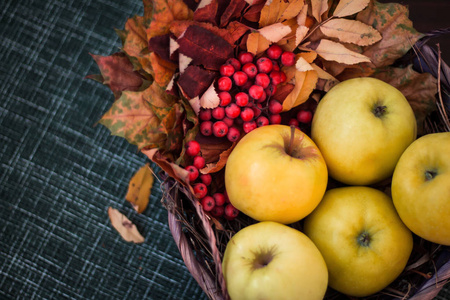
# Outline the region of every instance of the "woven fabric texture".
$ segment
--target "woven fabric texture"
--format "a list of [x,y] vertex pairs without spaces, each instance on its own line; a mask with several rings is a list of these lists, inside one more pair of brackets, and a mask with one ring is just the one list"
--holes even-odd
[[[108,55],[120,48],[120,41],[114,30],[123,28],[126,19],[142,12],[142,1],[107,0],[3,0],[0,16],[0,160],[0,299],[204,299],[203,293],[187,270],[173,240],[167,225],[167,213],[160,204],[161,191],[157,182],[152,190],[152,198],[148,208],[143,215],[137,215],[124,199],[129,179],[137,169],[145,163],[145,157],[137,154],[137,150],[123,139],[111,136],[106,128],[94,124],[113,102],[113,94],[104,86],[83,77],[99,71],[89,53]],[[139,246],[125,242],[111,226],[107,213],[108,206],[117,208],[134,222],[147,241]]]
[[[136,14],[142,14],[142,1],[136,0],[2,0],[0,15],[0,276],[0,299],[207,299],[186,268],[170,233],[167,223],[167,213],[160,203],[162,194],[157,181],[153,188],[149,208],[139,216],[124,199],[129,180],[135,171],[146,162],[146,158],[123,139],[111,136],[106,128],[94,124],[111,106],[114,97],[107,87],[83,77],[99,72],[90,54],[109,55],[118,50],[121,44],[114,29],[122,29],[126,20]],[[107,213],[110,206],[118,209],[133,221],[146,239],[145,243],[138,245],[125,242],[111,226]],[[449,291],[442,291],[437,299],[450,299]]]

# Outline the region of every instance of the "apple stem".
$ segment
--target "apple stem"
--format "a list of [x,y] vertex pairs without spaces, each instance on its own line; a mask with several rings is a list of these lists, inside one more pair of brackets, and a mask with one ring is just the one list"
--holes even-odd
[[387,106],[378,105],[374,108],[373,112],[375,116],[379,118],[383,116],[386,112],[386,110]]
[[288,146],[287,154],[291,156],[292,156],[292,153],[294,145],[295,132],[295,128],[294,126],[290,126],[291,132],[290,130],[291,135],[290,136],[290,140]]

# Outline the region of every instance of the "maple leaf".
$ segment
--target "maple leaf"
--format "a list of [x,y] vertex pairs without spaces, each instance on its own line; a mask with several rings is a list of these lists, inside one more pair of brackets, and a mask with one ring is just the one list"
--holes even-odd
[[418,127],[418,133],[420,136],[423,132],[425,118],[436,109],[437,80],[430,73],[419,73],[415,71],[411,64],[405,68],[386,67],[376,73],[372,76],[386,82],[400,90],[407,99],[411,106],[415,114]]
[[131,203],[133,207],[138,213],[142,213],[146,208],[148,204],[153,183],[154,179],[152,171],[149,163],[147,163],[138,170],[132,177],[129,182],[127,193],[125,197],[126,200]]
[[233,47],[224,39],[210,31],[202,27],[195,25],[191,25],[186,30],[181,37],[176,40],[179,45],[179,52],[191,58],[192,58],[192,64],[199,65],[203,65],[204,68],[212,70],[219,70],[220,66],[233,54]]
[[409,13],[408,8],[400,4],[392,3],[380,3],[372,0],[368,7],[357,15],[357,20],[369,25],[379,31],[384,38],[371,46],[365,48],[363,55],[368,56],[375,67],[381,67],[390,65],[407,53],[415,42],[423,36],[413,28],[411,20],[408,19]]
[[170,25],[172,21],[179,20],[189,20],[193,18],[193,12],[189,8],[184,2],[183,0],[154,0],[152,8],[152,21],[148,26],[146,30],[148,40],[153,37],[166,34],[170,32]]
[[[139,90],[143,82],[143,80],[139,73],[134,70],[133,66],[126,55],[123,53],[119,52],[113,54],[110,56],[91,55],[96,62],[101,72],[101,76],[99,79],[102,83],[106,85],[115,93],[126,90],[135,91]],[[94,78],[94,76],[88,76],[88,78]]]
[[174,103],[173,97],[163,91],[155,82],[152,85],[143,91],[136,92],[128,91],[124,91],[119,99],[116,100],[108,112],[104,114],[99,123],[105,126],[110,130],[111,134],[123,137],[130,143],[138,146],[138,148],[149,147],[163,147],[166,139],[166,134],[159,129],[160,119],[151,107],[171,107]]
[[122,41],[122,49],[129,57],[131,62],[136,70],[144,70],[148,74],[152,76],[153,72],[152,67],[150,61],[149,53],[143,50],[147,50],[148,42],[145,30],[144,23],[144,17],[136,16],[127,20],[124,30],[116,30],[117,34],[118,34]]
[[158,83],[161,87],[165,87],[168,85],[172,78],[177,68],[177,64],[174,63],[163,59],[157,54],[153,52],[149,54],[149,57],[154,75],[154,79],[156,83]]

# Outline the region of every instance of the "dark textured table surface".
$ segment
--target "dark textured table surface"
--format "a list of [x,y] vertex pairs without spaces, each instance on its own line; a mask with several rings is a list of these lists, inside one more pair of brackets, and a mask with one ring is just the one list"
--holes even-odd
[[[166,212],[160,203],[161,191],[156,182],[149,206],[141,216],[123,201],[130,176],[145,162],[145,158],[123,139],[110,136],[106,127],[93,125],[109,107],[114,97],[105,86],[83,78],[99,71],[89,53],[108,55],[120,48],[120,42],[113,28],[122,29],[126,19],[142,12],[141,0],[2,0],[0,15],[0,284],[0,299],[204,299],[203,293],[187,271],[169,232]],[[137,245],[124,242],[110,224],[107,212],[109,206],[117,208],[135,222],[146,239],[145,243]],[[418,1],[421,10],[448,12],[435,20],[448,23],[449,1],[435,1],[424,8]],[[442,291],[437,299],[450,299],[449,291]],[[421,26],[430,26],[429,22],[420,18]]]

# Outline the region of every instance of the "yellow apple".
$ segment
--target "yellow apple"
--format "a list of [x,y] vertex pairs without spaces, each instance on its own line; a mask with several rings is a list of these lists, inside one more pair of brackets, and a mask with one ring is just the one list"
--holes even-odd
[[346,80],[336,85],[327,93],[319,103],[313,118],[311,137],[319,148],[327,164],[330,176],[339,181],[351,185],[369,185],[387,178],[392,175],[396,164],[401,154],[416,139],[416,120],[412,109],[408,102],[401,92],[392,86],[378,79],[365,77]]
[[353,186],[328,190],[318,207],[305,219],[304,232],[315,244],[322,254],[329,270],[329,286],[342,293],[352,296],[361,297],[370,295],[383,289],[398,277],[405,267],[411,253],[413,245],[412,233],[401,221],[389,197],[380,191],[369,187]]
[[410,230],[424,239],[437,243],[450,246],[450,132],[425,135],[413,142],[405,151],[402,155],[395,169],[392,181],[392,196],[394,204],[402,220]]
[[236,233],[227,244],[223,260],[223,272],[228,292],[232,300],[245,299],[277,299],[281,300],[302,299],[314,300],[323,298],[327,288],[327,280],[328,276],[326,264],[318,249],[311,240],[298,230],[276,222],[267,221],[248,226]]
[[305,217],[318,205],[326,189],[328,178],[326,164],[320,152],[312,140],[305,134],[299,130],[285,125],[269,125],[255,129],[241,139],[231,153],[227,161],[225,173],[225,186],[231,203],[243,213],[259,221],[274,221],[286,224],[295,222]]

